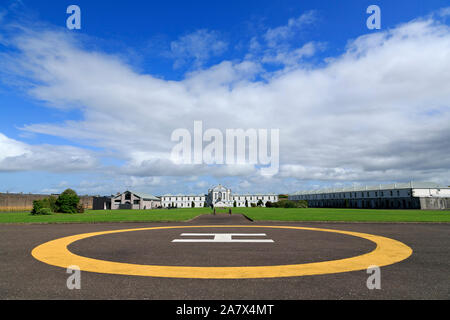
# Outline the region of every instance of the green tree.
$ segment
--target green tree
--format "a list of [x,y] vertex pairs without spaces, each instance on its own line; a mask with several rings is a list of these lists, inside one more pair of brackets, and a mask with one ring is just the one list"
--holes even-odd
[[56,205],[58,206],[58,212],[63,213],[77,213],[79,210],[79,203],[80,199],[74,190],[70,189],[67,189],[60,195],[56,201]]

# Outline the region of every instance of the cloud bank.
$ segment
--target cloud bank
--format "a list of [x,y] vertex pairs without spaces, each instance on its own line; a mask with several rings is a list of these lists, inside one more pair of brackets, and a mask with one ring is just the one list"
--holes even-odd
[[[61,137],[88,146],[99,147],[125,163],[115,169],[121,174],[142,179],[166,176],[181,177],[195,176],[236,177],[236,184],[249,188],[259,186],[263,180],[267,188],[295,188],[308,181],[320,181],[333,184],[360,181],[393,181],[426,180],[445,182],[450,181],[450,28],[435,15],[417,19],[390,29],[361,36],[350,41],[343,55],[328,58],[318,66],[303,63],[303,58],[315,55],[318,50],[324,50],[324,44],[306,42],[298,49],[282,44],[304,25],[314,22],[314,13],[308,13],[277,28],[268,29],[261,39],[253,39],[252,51],[240,60],[227,61],[205,68],[203,63],[212,55],[218,55],[228,47],[215,33],[204,30],[182,37],[172,43],[175,64],[190,61],[196,68],[179,81],[166,80],[138,71],[115,55],[86,49],[81,42],[66,32],[47,28],[38,31],[22,27],[6,35],[4,43],[11,50],[1,55],[2,76],[24,85],[29,95],[53,108],[82,110],[82,120],[67,119],[64,123],[33,123],[22,126],[24,131]],[[204,166],[176,166],[168,160],[174,143],[170,141],[171,133],[178,128],[192,129],[194,120],[202,120],[206,127],[223,130],[237,128],[280,128],[280,173],[268,180],[260,176],[256,167]],[[67,146],[29,146],[0,134],[0,170],[100,170],[96,155],[84,149]],[[267,63],[281,65],[274,72],[266,68]]]

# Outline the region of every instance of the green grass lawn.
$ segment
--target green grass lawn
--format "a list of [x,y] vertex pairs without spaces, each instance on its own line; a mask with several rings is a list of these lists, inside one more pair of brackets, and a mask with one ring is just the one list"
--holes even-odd
[[341,209],[319,208],[297,208],[293,209],[273,208],[239,208],[238,211],[255,221],[342,221],[365,222],[450,222],[450,210],[445,211],[435,210],[430,211],[420,210],[393,210],[361,209]]
[[[366,222],[450,222],[450,210],[444,211],[400,210],[378,210],[356,209],[345,209],[311,208],[304,209],[262,208],[232,208],[233,213],[241,213],[256,221],[333,221]],[[187,221],[201,214],[211,214],[212,210],[208,208],[189,208],[187,209],[159,210],[117,210],[99,211],[89,210],[82,214],[55,214],[48,216],[31,216],[29,212],[20,212],[0,213],[0,223],[89,223],[112,222],[152,222]],[[228,209],[217,209],[217,212],[224,212],[228,213]]]
[[45,216],[33,216],[28,212],[14,212],[0,213],[0,224],[3,223],[89,223],[112,222],[128,222],[179,221],[187,221],[199,215],[212,212],[209,208],[189,208],[187,209],[157,210],[103,210],[99,211],[93,210],[88,210],[82,214],[56,214]]

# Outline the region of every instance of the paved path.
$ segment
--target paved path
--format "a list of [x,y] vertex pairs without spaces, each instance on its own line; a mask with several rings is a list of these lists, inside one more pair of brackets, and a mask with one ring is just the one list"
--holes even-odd
[[[214,299],[290,300],[305,299],[450,299],[450,224],[384,223],[270,223],[252,222],[241,215],[218,214],[202,216],[185,223],[126,223],[35,225],[0,225],[0,299]],[[116,275],[88,272],[81,272],[81,290],[68,290],[66,286],[67,274],[65,269],[41,263],[31,256],[32,249],[45,242],[63,237],[90,232],[139,228],[163,227],[161,226],[192,226],[192,228],[174,228],[118,233],[87,238],[70,244],[69,250],[78,255],[95,259],[136,264],[168,266],[217,267],[265,266],[309,263],[347,258],[371,252],[376,246],[373,242],[352,236],[327,232],[270,228],[254,228],[254,226],[290,226],[324,228],[360,232],[383,236],[400,241],[413,249],[412,256],[401,262],[381,268],[381,290],[369,290],[365,284],[369,275],[364,270],[335,274],[280,278],[224,280],[163,278]],[[234,242],[176,243],[174,239],[215,239],[215,233],[238,233],[247,235],[231,237],[234,239],[270,239],[274,242]],[[185,236],[194,233],[210,234],[205,236]],[[228,229],[227,225],[241,226]]]

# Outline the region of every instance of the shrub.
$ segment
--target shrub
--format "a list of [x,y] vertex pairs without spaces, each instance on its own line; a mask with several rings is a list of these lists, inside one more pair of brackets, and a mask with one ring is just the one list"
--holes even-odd
[[56,201],[56,204],[58,208],[58,212],[65,213],[77,213],[78,211],[78,205],[80,200],[75,191],[71,189],[67,189],[60,195]]
[[299,209],[300,208],[308,208],[308,202],[305,200],[299,200],[301,201],[297,201]]
[[254,208],[258,206],[254,203],[251,203],[251,207]]
[[52,215],[53,212],[52,211],[50,208],[42,208],[35,214],[38,215]]
[[294,202],[292,201],[287,200],[278,201],[280,202],[280,207],[285,208],[296,208],[296,206]]
[[266,207],[269,208],[273,207],[273,206],[272,202],[268,201],[266,203]]
[[34,200],[33,203],[33,208],[31,214],[33,215],[37,215],[39,211],[43,208],[44,208],[44,205],[42,200]]
[[263,202],[260,198],[260,200],[258,200],[257,205],[259,207],[263,206]]
[[299,201],[285,200],[280,200],[280,201],[273,203],[266,203],[266,207],[283,208],[306,208],[308,207],[307,203],[308,202],[303,200]]
[[33,215],[50,215],[53,213],[52,209],[48,207],[48,199],[43,199],[41,200],[37,200],[33,201],[33,209],[31,213]]
[[50,196],[50,197],[43,200],[46,200],[48,204],[48,209],[49,207],[52,211],[53,212],[58,212],[58,207],[56,203],[57,199],[55,196]]

